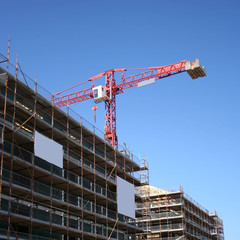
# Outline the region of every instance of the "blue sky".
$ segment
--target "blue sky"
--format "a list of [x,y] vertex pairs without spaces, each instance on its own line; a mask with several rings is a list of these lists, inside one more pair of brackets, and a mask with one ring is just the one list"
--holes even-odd
[[[238,218],[240,211],[239,203],[240,199],[240,158],[240,149],[239,76],[240,36],[239,27],[240,19],[239,15],[240,5],[239,1],[195,0],[177,1],[143,0],[121,1],[108,0],[70,1],[55,0],[15,1],[1,1],[0,28],[0,52],[6,54],[8,36],[11,35],[11,62],[15,63],[15,57],[18,52],[21,68],[32,77],[37,73],[39,83],[51,92],[57,92],[83,81],[94,75],[112,68],[124,68],[147,67],[165,65],[184,60],[199,58],[207,70],[207,77],[193,80],[185,73],[161,80],[154,84],[143,88],[135,88],[127,89],[124,94],[117,96],[117,131],[120,141],[124,140],[136,155],[143,154],[149,158],[150,172],[150,183],[156,187],[169,188],[181,185],[188,194],[209,210],[217,210],[223,217],[226,240],[236,239],[236,231],[240,226]],[[71,107],[90,122],[93,122],[92,101],[90,100]],[[104,104],[98,104],[97,117],[97,126],[103,130],[104,124]],[[83,87],[90,87],[86,83]]]

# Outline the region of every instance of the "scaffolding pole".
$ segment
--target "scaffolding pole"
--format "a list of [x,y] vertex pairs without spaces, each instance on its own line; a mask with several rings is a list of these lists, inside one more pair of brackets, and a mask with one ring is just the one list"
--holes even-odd
[[7,57],[4,62],[7,62],[7,66],[6,83],[5,91],[4,108],[3,122],[2,135],[2,152],[1,156],[0,171],[0,206],[1,204],[2,186],[2,175],[3,171],[4,153],[4,149],[5,129],[5,121],[6,115],[7,103],[7,99],[8,81],[9,66],[10,50],[10,37],[9,35],[8,46],[8,52]]

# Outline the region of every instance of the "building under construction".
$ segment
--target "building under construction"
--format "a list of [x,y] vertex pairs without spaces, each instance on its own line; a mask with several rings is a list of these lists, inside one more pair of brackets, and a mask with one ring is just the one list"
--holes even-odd
[[[82,239],[88,240],[93,239],[134,239],[136,235],[140,236],[143,231],[137,224],[135,218],[135,201],[141,200],[135,193],[134,188],[146,183],[146,177],[140,174],[148,169],[143,158],[140,163],[135,156],[124,148],[116,148],[107,143],[101,133],[68,107],[66,113],[54,105],[50,93],[22,73],[18,62],[14,68],[9,62],[9,57],[1,56],[1,64],[6,66],[0,67],[0,152],[1,156],[0,193],[0,239],[65,239],[69,240]],[[141,212],[137,212],[137,216],[141,216]]]
[[[116,69],[110,70],[89,79],[91,81],[102,76],[106,77],[105,86],[97,86],[57,98],[23,73],[17,59],[16,66],[10,65],[8,47],[8,57],[0,56],[0,152],[1,156],[0,169],[0,239],[35,239],[44,240],[48,239],[71,240],[116,239],[120,240],[131,239],[156,239],[169,240],[182,238],[189,239],[223,239],[222,221],[216,215],[212,215],[187,198],[182,190],[175,192],[155,192],[154,187],[149,188],[148,165],[146,160],[137,158],[126,148],[119,145],[116,134],[116,95],[131,87],[148,85],[156,80],[184,72],[188,72],[192,79],[206,76],[205,68],[201,66],[198,58],[191,62],[185,60],[180,62],[162,67],[148,68],[148,71],[125,78],[122,72],[127,69]],[[85,100],[92,98],[99,102],[105,100],[105,133],[100,131],[75,112],[69,108],[69,104]],[[122,79],[117,86],[114,76],[114,72],[121,72]],[[66,106],[64,110],[58,108]]]
[[[146,239],[159,240],[196,240],[200,239],[205,240],[224,240],[223,223],[216,212],[211,213],[190,197],[181,188],[169,191],[150,186],[145,186],[145,194],[148,193],[148,206],[149,210],[148,215],[144,216],[138,218],[139,225],[145,228],[146,233],[145,235]],[[141,210],[146,207],[144,203],[138,203],[136,209]]]

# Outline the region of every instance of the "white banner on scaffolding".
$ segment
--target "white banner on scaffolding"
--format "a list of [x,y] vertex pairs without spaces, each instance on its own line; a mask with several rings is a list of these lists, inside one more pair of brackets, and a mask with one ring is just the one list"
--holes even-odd
[[134,185],[119,177],[117,177],[117,198],[118,208],[118,212],[129,217],[134,218],[135,218],[135,198]]
[[35,131],[35,155],[61,168],[63,168],[63,149],[62,145],[47,137]]

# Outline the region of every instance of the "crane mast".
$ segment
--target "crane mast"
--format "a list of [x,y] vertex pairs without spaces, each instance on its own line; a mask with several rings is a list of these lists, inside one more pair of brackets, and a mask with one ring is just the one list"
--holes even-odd
[[[68,105],[93,98],[97,102],[105,101],[105,140],[109,142],[113,147],[118,147],[118,141],[116,131],[116,95],[123,93],[123,90],[133,87],[137,86],[141,87],[155,82],[157,80],[175,75],[180,73],[187,72],[193,80],[194,79],[206,76],[206,71],[203,65],[202,67],[198,58],[193,61],[182,60],[183,61],[165,66],[142,68],[143,69],[148,70],[143,72],[133,75],[126,77],[123,72],[134,70],[140,70],[138,69],[112,69],[99,74],[89,79],[85,82],[91,81],[91,82],[104,76],[105,76],[105,82],[104,86],[100,85],[96,86],[92,83],[91,87],[86,89],[65,95],[61,96],[57,96],[67,90],[64,90],[55,94],[54,99],[54,104],[59,107]],[[121,72],[121,79],[117,83],[114,74],[116,72]]]
[[105,84],[106,94],[108,97],[105,101],[105,139],[109,142],[110,142],[112,146],[118,146],[118,142],[116,132],[116,83],[114,75],[114,72],[113,72],[106,74],[106,79]]

